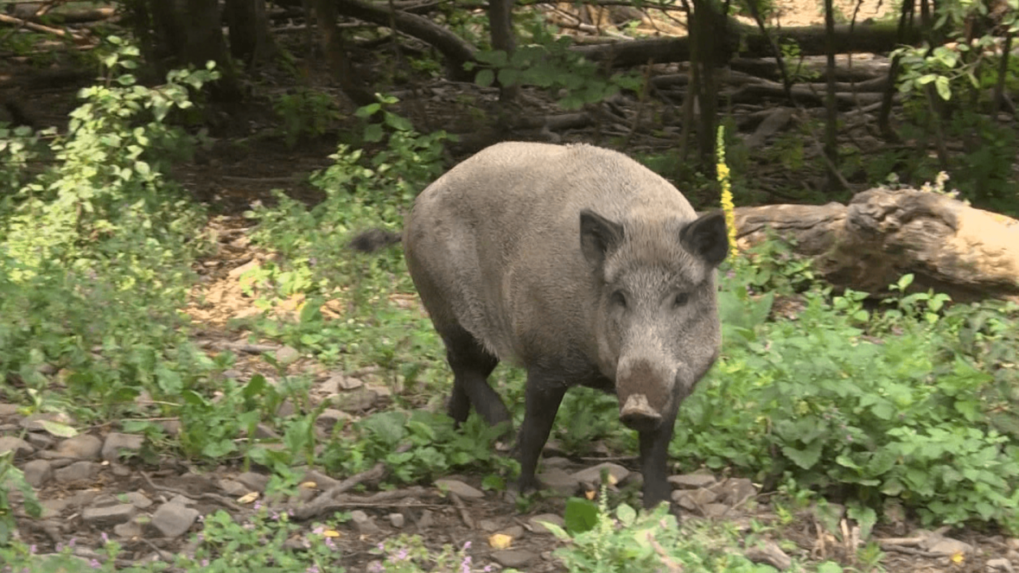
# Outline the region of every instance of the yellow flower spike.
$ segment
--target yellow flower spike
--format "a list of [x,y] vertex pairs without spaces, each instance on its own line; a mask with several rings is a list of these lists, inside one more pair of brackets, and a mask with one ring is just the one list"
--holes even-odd
[[731,188],[730,171],[725,161],[724,126],[719,126],[716,146],[717,160],[717,178],[721,188],[721,206],[725,214],[731,256],[735,257],[738,253],[736,240],[735,209]]

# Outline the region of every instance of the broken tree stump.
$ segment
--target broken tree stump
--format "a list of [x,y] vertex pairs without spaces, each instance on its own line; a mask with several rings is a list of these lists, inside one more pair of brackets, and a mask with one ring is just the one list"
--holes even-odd
[[774,205],[736,209],[737,242],[743,249],[764,239],[769,227],[782,238],[792,239],[794,252],[812,258],[816,269],[824,279],[839,287],[881,294],[904,274],[912,273],[916,276],[911,290],[931,288],[948,294],[958,301],[998,298],[1019,302],[1019,221],[1006,216],[974,208],[948,196],[923,190],[876,188],[856,194],[847,206],[835,202],[825,205]]

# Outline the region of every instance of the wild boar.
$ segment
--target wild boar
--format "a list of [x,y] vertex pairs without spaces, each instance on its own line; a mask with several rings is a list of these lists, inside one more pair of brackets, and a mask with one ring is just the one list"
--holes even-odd
[[621,422],[639,433],[644,505],[650,507],[668,499],[667,454],[679,405],[718,358],[721,340],[716,294],[715,268],[725,259],[729,247],[724,216],[718,211],[698,217],[685,197],[666,180],[621,153],[592,146],[507,142],[489,147],[454,167],[419,194],[401,236],[370,231],[355,238],[351,246],[364,252],[402,240],[410,274],[434,326],[443,339],[454,380],[447,413],[458,423],[465,421],[472,406],[491,425],[511,421],[508,409],[486,380],[500,360],[526,368],[525,414],[514,449],[522,467],[518,485],[523,492],[539,486],[534,471],[564,394],[570,386],[583,385],[618,394]]

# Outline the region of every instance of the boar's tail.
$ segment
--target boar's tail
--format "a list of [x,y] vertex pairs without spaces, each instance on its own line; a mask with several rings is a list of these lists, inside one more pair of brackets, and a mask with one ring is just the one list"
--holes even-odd
[[401,242],[401,234],[389,232],[381,229],[370,229],[355,236],[349,243],[349,247],[357,251],[367,253],[371,253],[393,244]]

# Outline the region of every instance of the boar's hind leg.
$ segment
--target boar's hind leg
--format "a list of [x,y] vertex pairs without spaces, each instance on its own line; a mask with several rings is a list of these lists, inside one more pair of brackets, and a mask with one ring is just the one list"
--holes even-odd
[[645,507],[649,509],[670,498],[671,488],[667,480],[668,474],[667,466],[668,448],[674,432],[674,426],[678,408],[674,407],[671,413],[667,413],[657,429],[639,433],[639,441],[641,468],[643,479],[643,502]]
[[525,416],[517,438],[515,452],[521,467],[518,485],[521,492],[540,488],[535,473],[538,460],[549,435],[559,407],[568,386],[562,380],[540,374],[533,369],[528,371],[525,402]]
[[447,359],[454,374],[454,383],[448,406],[448,413],[458,425],[466,421],[471,405],[489,425],[495,426],[500,423],[511,421],[509,413],[499,395],[487,384],[487,379],[498,363],[498,359],[484,349],[476,338],[461,327],[456,327],[452,333],[444,333],[443,337],[447,348]]

